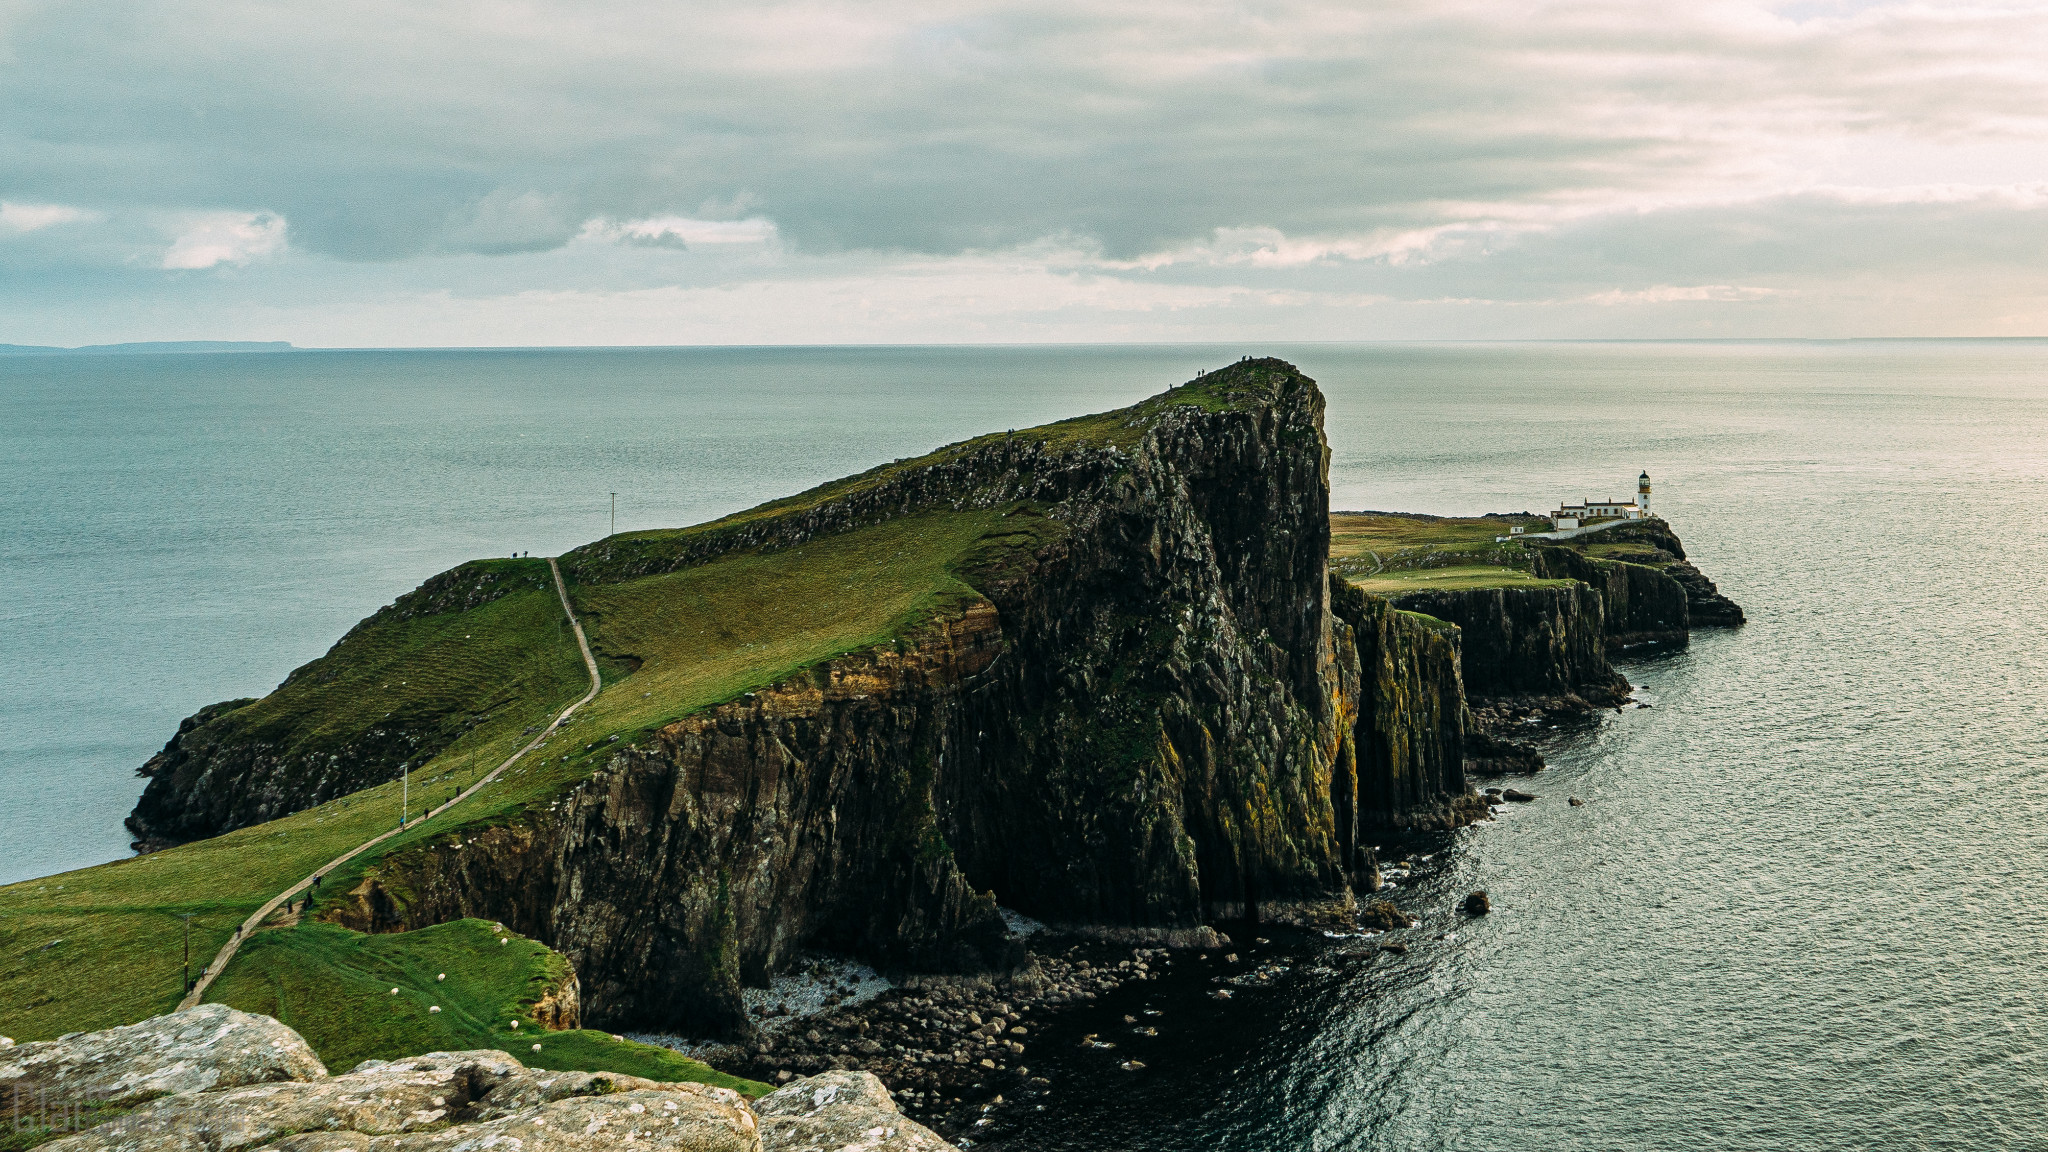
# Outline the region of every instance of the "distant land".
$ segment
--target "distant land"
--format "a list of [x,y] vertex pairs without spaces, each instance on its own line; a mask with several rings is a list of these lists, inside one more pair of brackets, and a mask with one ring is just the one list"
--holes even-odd
[[294,351],[293,346],[286,341],[164,341],[96,345],[73,348],[0,344],[0,355],[110,355],[178,353],[273,353]]

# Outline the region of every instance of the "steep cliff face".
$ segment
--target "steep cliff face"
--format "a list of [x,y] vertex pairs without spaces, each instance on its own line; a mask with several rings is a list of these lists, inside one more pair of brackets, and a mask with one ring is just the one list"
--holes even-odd
[[1454,828],[1483,815],[1484,809],[1469,795],[1464,772],[1468,741],[1466,700],[1461,674],[1461,630],[1446,621],[1397,608],[1385,598],[1367,595],[1339,579],[1332,578],[1333,609],[1356,648],[1361,684],[1355,695],[1362,702],[1355,724],[1353,772],[1338,774],[1335,799],[1339,831],[1357,872],[1372,866],[1363,839],[1391,828]]
[[1313,383],[1279,361],[1247,361],[1076,433],[1065,425],[968,443],[926,462],[891,466],[669,542],[606,541],[564,560],[581,581],[632,579],[702,561],[712,547],[781,548],[925,507],[996,509],[1047,522],[962,567],[979,598],[884,648],[852,654],[672,724],[620,753],[545,811],[387,858],[347,915],[364,928],[406,928],[469,914],[503,920],[569,953],[581,978],[585,1018],[741,1031],[738,987],[780,967],[798,948],[834,947],[914,970],[1004,970],[1019,962],[995,901],[1052,922],[1174,929],[1349,900],[1351,881],[1372,875],[1367,830],[1456,822],[1462,716],[1455,633],[1381,606],[1331,613],[1322,400]]
[[1601,624],[1608,652],[1649,644],[1676,647],[1686,646],[1689,636],[1688,598],[1684,586],[1661,570],[1646,565],[1593,558],[1568,548],[1542,547],[1533,549],[1532,570],[1542,578],[1577,580],[1595,591],[1602,599]]
[[1461,629],[1463,685],[1474,699],[1526,701],[1541,706],[1575,708],[1609,706],[1626,697],[1629,683],[1607,663],[1606,593],[1585,583],[1546,587],[1511,587],[1407,593],[1394,600],[1398,607],[1449,621]]

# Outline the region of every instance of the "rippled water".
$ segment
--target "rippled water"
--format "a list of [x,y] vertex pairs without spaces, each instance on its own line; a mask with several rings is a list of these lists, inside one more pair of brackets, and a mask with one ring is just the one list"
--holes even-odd
[[[0,568],[9,590],[0,636],[0,881],[112,857],[137,783],[128,773],[199,703],[263,690],[377,604],[469,554],[565,548],[604,531],[605,491],[622,491],[621,528],[694,520],[971,433],[1120,404],[1245,350],[1288,355],[1329,392],[1335,505],[1447,512],[1540,509],[1559,496],[1622,495],[1642,467],[1695,560],[1749,611],[1744,630],[1700,634],[1690,652],[1626,667],[1656,704],[1556,738],[1551,769],[1523,785],[1542,797],[1492,825],[1415,846],[1438,870],[1397,895],[1454,938],[1340,977],[1299,966],[1280,985],[1216,1006],[1193,976],[1145,990],[1171,1005],[1146,1072],[1066,1078],[1048,1111],[1012,1110],[995,1130],[1009,1147],[1095,1149],[1571,1149],[2044,1148],[2044,946],[2048,917],[2042,730],[2048,345],[1956,343],[347,354],[253,360],[2,361]],[[1492,892],[1495,914],[1464,922],[1452,910],[1473,887]]]
[[[2035,344],[1384,349],[1317,365],[1330,386],[1338,504],[1457,510],[1535,506],[1559,488],[1602,496],[1644,466],[1694,559],[1749,611],[1744,630],[1700,633],[1689,652],[1625,666],[1655,708],[1608,716],[1590,732],[1558,736],[1549,770],[1520,785],[1541,795],[1495,824],[1418,844],[1439,871],[1396,896],[1428,923],[1415,951],[1346,976],[1296,972],[1270,993],[1240,993],[1227,1010],[1184,991],[1145,1073],[1060,1078],[1067,1098],[1004,1122],[1005,1147],[1169,1149],[2011,1149],[2048,1147],[2048,981],[2043,695],[2048,679],[2041,525],[2048,436],[2048,349]],[[1489,890],[1496,912],[1468,921],[1455,907],[1470,889]]]

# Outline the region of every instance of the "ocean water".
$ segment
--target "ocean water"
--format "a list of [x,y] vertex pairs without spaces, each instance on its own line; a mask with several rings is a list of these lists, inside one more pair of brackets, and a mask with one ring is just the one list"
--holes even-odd
[[[1302,962],[1274,988],[1175,1002],[1141,1073],[1065,1077],[1047,1110],[1010,1109],[983,1141],[1017,1149],[2015,1149],[2048,1147],[2048,832],[2042,697],[2048,674],[2043,518],[2048,492],[2048,346],[2029,341],[306,354],[0,360],[0,575],[0,881],[113,858],[140,762],[198,705],[266,689],[380,603],[469,555],[559,550],[603,533],[614,490],[622,529],[696,520],[969,434],[1115,406],[1246,352],[1288,356],[1329,393],[1335,506],[1456,513],[1540,510],[1559,497],[1625,495],[1640,469],[1696,561],[1750,612],[1750,625],[1624,668],[1656,706],[1551,734],[1551,768],[1520,785],[1541,797],[1491,825],[1388,848],[1433,856],[1424,876],[1394,894],[1436,934],[1402,957],[1345,973]],[[1475,887],[1491,892],[1496,912],[1467,921],[1454,908]]]

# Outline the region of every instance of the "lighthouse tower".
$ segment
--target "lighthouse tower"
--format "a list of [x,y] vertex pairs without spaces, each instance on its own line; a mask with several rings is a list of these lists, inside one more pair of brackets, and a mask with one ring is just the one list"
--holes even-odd
[[1636,503],[1640,515],[1648,516],[1649,512],[1651,491],[1651,482],[1648,474],[1645,470],[1639,477],[1638,492]]

